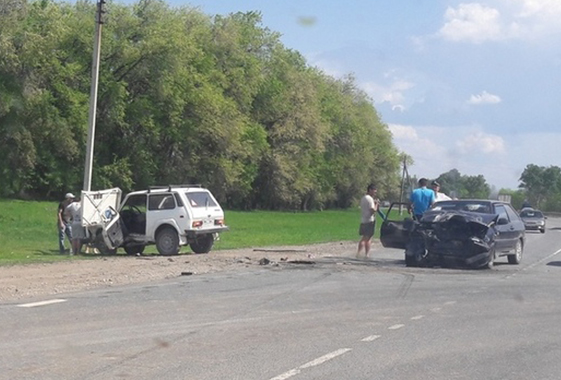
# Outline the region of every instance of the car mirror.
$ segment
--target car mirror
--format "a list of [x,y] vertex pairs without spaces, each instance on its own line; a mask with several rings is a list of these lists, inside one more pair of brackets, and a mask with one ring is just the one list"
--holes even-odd
[[503,217],[498,219],[498,225],[505,225],[509,223],[508,219]]
[[547,219],[547,216],[544,216],[544,219]]

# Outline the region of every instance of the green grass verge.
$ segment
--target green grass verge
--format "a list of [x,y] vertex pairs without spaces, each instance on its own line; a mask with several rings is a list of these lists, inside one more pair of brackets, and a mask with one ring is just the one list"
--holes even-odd
[[[358,228],[360,220],[360,212],[358,208],[346,210],[334,210],[311,212],[286,212],[254,211],[250,212],[226,211],[226,221],[231,230],[223,233],[212,250],[273,246],[280,245],[299,245],[338,241],[359,241]],[[56,223],[57,202],[34,202],[11,200],[0,200],[0,265],[39,262],[50,262],[77,258],[58,254],[58,239]],[[147,247],[146,253],[156,253],[155,246]],[[183,248],[182,252],[190,252],[188,248]],[[381,222],[378,215],[377,229]],[[85,256],[93,259],[98,256]],[[376,238],[380,232],[376,230]]]

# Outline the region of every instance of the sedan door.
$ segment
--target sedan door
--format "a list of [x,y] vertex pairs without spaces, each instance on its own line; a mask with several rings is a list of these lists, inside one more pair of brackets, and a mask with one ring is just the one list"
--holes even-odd
[[506,209],[507,205],[503,204],[495,204],[495,213],[498,214],[498,219],[496,227],[498,234],[496,238],[496,250],[500,252],[504,252],[509,251],[514,249],[516,242],[519,237],[519,229],[517,229],[516,224],[511,221]]
[[[404,207],[406,211],[409,205],[408,203],[394,202],[390,206],[383,220],[380,230],[380,241],[383,246],[387,248],[398,248],[405,249],[407,243],[409,239],[409,232],[404,227],[404,223],[408,222],[412,224],[412,220],[409,217],[404,219],[401,215]],[[392,218],[392,210],[394,215]]]

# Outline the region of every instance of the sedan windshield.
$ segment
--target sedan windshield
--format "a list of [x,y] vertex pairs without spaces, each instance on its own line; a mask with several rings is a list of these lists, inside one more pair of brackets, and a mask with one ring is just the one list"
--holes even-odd
[[533,210],[523,210],[522,212],[521,210],[520,216],[524,218],[543,218],[543,216],[542,212]]
[[466,211],[482,213],[491,213],[491,210],[489,204],[485,202],[478,201],[456,200],[451,201],[446,201],[436,202],[431,209],[439,211],[441,210],[448,211],[454,210],[459,211]]

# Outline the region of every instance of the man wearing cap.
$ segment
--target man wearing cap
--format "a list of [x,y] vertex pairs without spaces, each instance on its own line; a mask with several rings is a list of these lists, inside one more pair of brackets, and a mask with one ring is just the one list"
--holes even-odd
[[441,192],[440,191],[440,185],[435,179],[433,182],[432,180],[431,186],[435,194],[435,202],[447,200],[451,200],[451,198],[445,194]]
[[65,211],[68,205],[72,202],[75,197],[72,193],[67,193],[64,200],[59,203],[57,214],[57,221],[59,244],[59,252],[62,254],[66,253],[65,244],[65,234],[72,245],[72,230],[69,221],[67,213]]

